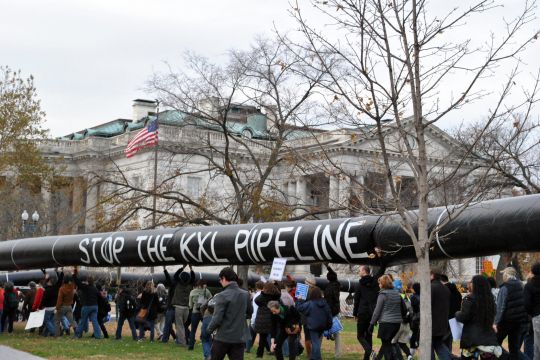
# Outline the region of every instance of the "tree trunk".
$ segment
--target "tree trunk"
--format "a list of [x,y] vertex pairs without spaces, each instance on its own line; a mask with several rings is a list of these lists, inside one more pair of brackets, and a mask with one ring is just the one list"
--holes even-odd
[[237,274],[240,279],[242,279],[243,283],[242,287],[245,289],[249,288],[248,287],[248,279],[249,265],[238,265],[237,268]]
[[421,312],[419,350],[420,350],[419,359],[424,360],[431,360],[432,334],[432,321],[431,298],[430,267],[428,252],[426,251],[423,256],[419,256],[417,265],[418,273],[418,278],[421,290],[420,293],[420,300]]

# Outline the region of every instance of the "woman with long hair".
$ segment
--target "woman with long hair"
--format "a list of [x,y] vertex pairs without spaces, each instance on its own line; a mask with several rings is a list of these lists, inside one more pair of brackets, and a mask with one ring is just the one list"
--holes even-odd
[[460,311],[455,314],[456,320],[464,324],[460,344],[462,359],[476,358],[479,352],[493,354],[497,357],[501,355],[502,350],[498,343],[496,334],[493,328],[493,325],[496,312],[496,307],[489,282],[483,275],[477,275],[472,278],[471,284],[472,292],[463,299]]
[[281,292],[275,284],[271,282],[266,282],[264,285],[260,295],[255,298],[255,302],[258,306],[254,330],[259,336],[259,343],[256,354],[256,358],[262,358],[264,353],[264,349],[269,346],[267,341],[272,330],[272,314],[270,310],[267,306],[270,301],[279,301],[281,296]]

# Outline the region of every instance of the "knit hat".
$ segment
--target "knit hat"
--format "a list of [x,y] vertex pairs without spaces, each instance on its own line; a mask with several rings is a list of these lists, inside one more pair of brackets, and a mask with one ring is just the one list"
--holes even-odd
[[307,274],[305,278],[305,284],[312,286],[316,286],[316,281],[314,275],[311,274]]
[[36,283],[34,281],[30,281],[28,284],[28,285],[31,289],[35,289],[36,287]]

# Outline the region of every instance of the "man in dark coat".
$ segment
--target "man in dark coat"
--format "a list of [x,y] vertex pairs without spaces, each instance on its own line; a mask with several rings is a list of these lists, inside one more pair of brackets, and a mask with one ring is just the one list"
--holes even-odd
[[[341,286],[338,280],[337,274],[328,264],[327,267],[328,271],[326,276],[329,282],[326,287],[324,291],[324,298],[328,304],[331,310],[332,318],[338,316],[340,312],[340,298]],[[335,343],[334,344],[334,354],[337,359],[341,356],[341,345],[340,336],[339,332],[333,335]]]
[[444,341],[445,336],[448,334],[449,328],[449,324],[448,320],[450,305],[450,291],[441,281],[441,275],[436,271],[432,271],[431,276],[431,289],[432,323],[432,357],[434,360],[434,356],[433,352],[435,352],[440,360],[451,360],[451,353]]
[[527,314],[525,308],[525,301],[522,283],[517,278],[517,271],[511,267],[507,267],[502,271],[503,277],[503,283],[500,288],[497,298],[497,311],[495,319],[495,323],[497,334],[497,338],[500,345],[507,336],[508,338],[509,359],[519,359],[520,345],[520,338],[524,329],[524,325],[528,320]]
[[371,275],[371,269],[367,266],[361,266],[360,271],[360,279],[354,297],[354,303],[353,314],[357,320],[357,338],[364,349],[364,360],[368,360],[370,357],[373,350],[372,341],[372,332],[370,326],[370,322],[376,305],[379,289],[377,279]]
[[250,299],[249,293],[238,286],[238,275],[229,267],[225,267],[219,274],[219,280],[224,290],[214,296],[215,304],[213,316],[206,330],[209,333],[216,331],[213,341],[211,355],[211,360],[223,360],[226,354],[230,360],[239,360],[244,359],[244,351],[248,333],[246,317],[250,317],[253,310]]
[[[441,276],[441,282],[448,288],[450,292],[449,307],[449,311],[448,318],[449,320],[455,317],[456,312],[458,312],[461,308],[462,300],[462,296],[457,287],[454,283],[449,282],[448,276],[443,274]],[[453,339],[450,329],[445,337],[445,343],[451,352],[452,347]]]

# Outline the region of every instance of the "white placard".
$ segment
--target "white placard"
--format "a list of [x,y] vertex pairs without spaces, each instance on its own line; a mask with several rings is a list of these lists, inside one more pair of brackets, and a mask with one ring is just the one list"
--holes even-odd
[[282,258],[274,258],[270,276],[269,275],[269,280],[274,280],[281,281],[284,273],[287,260],[288,259]]
[[462,332],[463,328],[463,323],[457,321],[456,318],[453,318],[449,320],[449,323],[453,339],[454,340],[456,341],[461,339]]
[[38,328],[42,326],[44,321],[45,310],[38,310],[40,311],[31,312],[25,327],[25,331],[33,328]]

